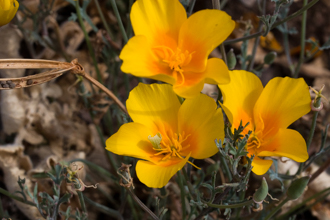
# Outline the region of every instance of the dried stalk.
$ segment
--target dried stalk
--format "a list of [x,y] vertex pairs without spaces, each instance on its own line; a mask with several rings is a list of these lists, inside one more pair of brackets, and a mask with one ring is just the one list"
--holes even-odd
[[0,59],[0,69],[49,69],[55,69],[49,71],[29,76],[16,78],[0,78],[0,90],[4,90],[11,89],[28,87],[36,85],[47,82],[60,76],[65,72],[70,71],[74,74],[82,76],[88,80],[107,94],[120,108],[123,112],[127,113],[126,107],[124,105],[112,92],[88,74],[84,70],[81,64],[79,64],[77,59],[75,59],[69,63],[65,62],[47,60],[29,59]]

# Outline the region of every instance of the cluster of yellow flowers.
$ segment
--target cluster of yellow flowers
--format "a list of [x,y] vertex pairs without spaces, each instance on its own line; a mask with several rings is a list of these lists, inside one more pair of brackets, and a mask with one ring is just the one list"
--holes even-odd
[[15,0],[0,0],[0,27],[9,23],[14,17],[18,9],[19,5],[19,3]]
[[[188,17],[184,8],[178,0],[137,0],[134,4],[131,11],[131,20],[135,35],[122,50],[120,57],[123,61],[122,71],[140,77],[145,77],[169,83],[146,85],[142,83],[132,90],[127,101],[128,112],[134,122],[125,124],[113,135],[106,142],[106,149],[116,154],[134,157],[141,159],[137,162],[136,171],[139,180],[149,187],[163,187],[178,170],[182,169],[187,162],[194,166],[188,158],[203,159],[218,153],[214,140],[219,139],[224,140],[224,122],[222,111],[210,97],[200,93],[205,83],[215,84],[219,86],[223,96],[223,102],[221,106],[230,121],[233,130],[238,127],[241,121],[245,124],[250,123],[243,133],[252,132],[246,146],[249,156],[255,155],[252,164],[254,173],[261,175],[267,172],[273,161],[261,158],[268,156],[285,156],[301,163],[308,159],[307,147],[304,139],[298,132],[287,128],[293,122],[310,111],[310,99],[309,88],[302,78],[298,79],[275,77],[264,88],[260,80],[255,74],[241,70],[229,71],[223,60],[216,58],[208,59],[209,54],[228,37],[233,30],[235,23],[228,14],[219,10],[202,10]],[[186,100],[181,104],[177,95],[182,97]]]

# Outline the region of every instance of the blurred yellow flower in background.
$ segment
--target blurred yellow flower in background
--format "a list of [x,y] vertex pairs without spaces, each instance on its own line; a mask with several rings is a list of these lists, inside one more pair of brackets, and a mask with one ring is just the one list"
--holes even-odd
[[224,140],[224,125],[222,111],[217,106],[213,99],[203,94],[200,94],[193,98],[189,98],[184,101],[182,105],[173,90],[171,85],[165,84],[158,84],[146,85],[140,83],[137,87],[132,90],[127,101],[127,109],[129,114],[134,122],[128,123],[121,126],[119,130],[106,141],[106,149],[116,154],[134,157],[141,159],[137,162],[136,169],[137,176],[141,182],[149,187],[160,188],[166,185],[172,176],[185,165],[190,157],[197,159],[204,159],[216,154],[218,150],[214,141],[216,139]]
[[309,158],[307,150],[306,142],[299,132],[291,129],[287,129],[288,126],[311,110],[311,100],[308,86],[302,78],[297,79],[276,77],[269,81],[264,89],[259,78],[254,74],[249,72],[236,70],[231,72],[230,76],[232,80],[229,84],[219,86],[222,93],[224,102],[222,106],[228,118],[232,125],[232,129],[238,128],[241,120],[243,124],[250,123],[242,133],[247,134],[248,130],[252,131],[246,147],[248,152],[248,156],[255,155],[252,164],[253,168],[252,171],[258,175],[265,174],[272,164],[272,160],[265,160],[259,157],[272,156],[287,157],[298,162],[304,162]]
[[0,26],[2,26],[8,24],[14,17],[19,7],[19,3],[15,0],[0,0]]
[[173,85],[173,89],[179,96],[187,98],[196,96],[202,89],[204,83],[217,84],[224,84],[230,81],[227,65],[221,59],[215,58],[208,59],[209,54],[227,38],[234,28],[235,24],[231,17],[224,12],[219,10],[203,10],[195,13],[188,18],[185,9],[178,0],[138,0],[133,4],[130,17],[135,36],[131,38],[121,52],[120,57],[123,60],[122,71],[126,73],[130,73],[136,76],[149,78],[166,82]]

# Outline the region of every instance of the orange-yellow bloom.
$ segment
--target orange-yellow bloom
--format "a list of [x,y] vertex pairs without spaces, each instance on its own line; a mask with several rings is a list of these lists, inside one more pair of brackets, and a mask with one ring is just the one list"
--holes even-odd
[[128,112],[134,122],[128,123],[121,126],[119,130],[106,141],[106,149],[116,154],[134,157],[141,159],[137,162],[136,169],[137,176],[141,182],[149,187],[160,188],[167,184],[171,177],[187,163],[189,158],[202,159],[210,157],[218,152],[214,139],[224,139],[224,125],[222,111],[217,106],[213,99],[203,94],[200,94],[193,98],[189,98],[184,101],[182,105],[173,90],[171,85],[165,84],[154,84],[150,85],[140,84],[131,91],[126,104]]
[[2,26],[10,22],[14,17],[18,9],[19,5],[19,3],[15,0],[0,0],[0,26]]
[[232,124],[232,129],[237,128],[242,120],[243,125],[249,122],[249,126],[242,132],[246,134],[249,130],[252,131],[246,147],[248,152],[248,156],[255,155],[252,164],[253,168],[252,171],[258,175],[265,174],[272,164],[272,160],[265,160],[260,157],[269,156],[287,157],[298,162],[305,162],[308,158],[308,154],[306,144],[304,139],[296,130],[287,129],[287,127],[302,116],[309,112],[311,100],[308,86],[302,78],[297,79],[277,77],[269,81],[264,89],[259,78],[252,73],[244,71],[232,71],[230,84],[219,86],[223,95],[224,102],[222,106],[229,120]]
[[221,59],[215,58],[208,59],[209,54],[228,37],[234,28],[235,24],[231,17],[224,12],[219,10],[203,10],[196,13],[188,18],[185,9],[178,0],[138,0],[133,4],[130,17],[135,34],[128,42],[121,52],[120,57],[123,60],[122,71],[126,73],[130,73],[136,76],[150,78],[166,82],[173,85],[173,89],[178,95],[186,98],[196,96],[202,89],[204,83],[217,84],[224,84],[230,81],[227,65]]

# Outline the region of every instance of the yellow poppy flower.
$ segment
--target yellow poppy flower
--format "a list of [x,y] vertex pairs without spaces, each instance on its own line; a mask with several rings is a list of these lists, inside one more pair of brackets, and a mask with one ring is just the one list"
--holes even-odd
[[171,85],[165,84],[157,84],[147,85],[140,83],[137,87],[132,90],[126,103],[128,112],[134,122],[128,123],[121,126],[119,130],[106,141],[106,149],[116,154],[134,157],[141,159],[137,162],[136,169],[137,176],[141,182],[149,187],[160,188],[167,184],[171,177],[187,163],[189,158],[202,159],[210,157],[218,152],[214,139],[224,139],[224,125],[222,111],[217,106],[213,99],[203,94],[200,94],[193,98],[189,98],[184,101],[182,105],[173,90]]
[[19,5],[19,3],[15,0],[0,0],[0,26],[2,26],[10,22],[14,17],[18,9]]
[[302,78],[296,79],[285,77],[286,78],[277,77],[273,79],[263,88],[261,81],[255,74],[249,72],[236,70],[230,73],[232,81],[228,84],[219,86],[223,95],[224,102],[222,106],[232,125],[232,129],[237,128],[242,120],[243,124],[250,123],[243,133],[245,134],[250,130],[252,131],[246,147],[248,152],[248,156],[255,155],[252,164],[253,168],[252,171],[258,175],[265,174],[272,164],[272,160],[265,160],[259,157],[272,156],[287,157],[298,162],[305,162],[308,158],[308,154],[306,144],[304,139],[296,130],[287,129],[287,127],[302,116],[309,113],[311,100],[308,86]]
[[202,89],[204,83],[217,84],[224,84],[230,81],[228,69],[224,62],[221,59],[215,58],[208,59],[209,54],[228,37],[234,28],[235,24],[231,17],[224,12],[219,10],[203,10],[198,12],[187,18],[187,14],[184,8],[178,0],[138,0],[133,4],[130,17],[135,36],[131,38],[121,52],[120,57],[123,61],[121,70],[126,73],[130,73],[136,76],[149,78],[166,82],[173,85],[173,89],[179,96],[187,98],[196,96]]

